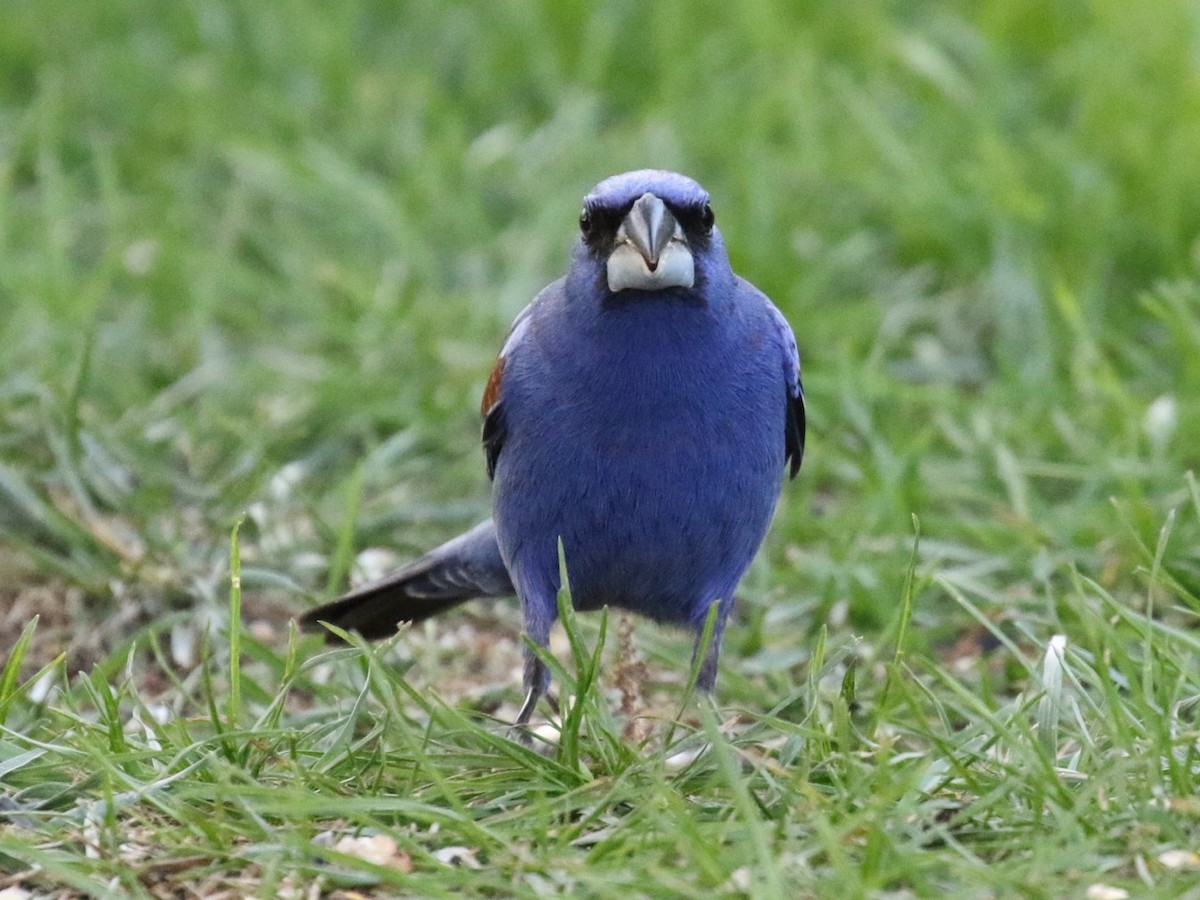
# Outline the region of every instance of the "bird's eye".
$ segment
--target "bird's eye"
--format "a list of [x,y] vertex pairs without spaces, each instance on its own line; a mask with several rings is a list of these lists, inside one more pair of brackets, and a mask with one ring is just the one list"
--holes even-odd
[[701,222],[706,232],[711,232],[715,221],[715,217],[710,205],[706,203],[703,208],[701,215]]
[[581,213],[579,220],[580,231],[585,238],[590,237],[593,229],[593,221],[590,212],[585,208]]

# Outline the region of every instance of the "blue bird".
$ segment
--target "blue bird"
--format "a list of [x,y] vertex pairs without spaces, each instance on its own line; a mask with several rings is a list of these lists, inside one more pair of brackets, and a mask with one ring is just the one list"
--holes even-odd
[[[738,583],[764,539],[786,470],[795,477],[804,451],[805,411],[796,341],[788,323],[764,294],[733,272],[706,191],[692,179],[672,172],[643,169],[607,178],[586,195],[568,275],[547,286],[516,318],[484,390],[482,439],[493,488],[493,517],[394,573],[305,614],[300,622],[311,630],[324,621],[373,639],[392,634],[399,622],[417,622],[472,598],[517,595],[522,603],[525,633],[537,646],[547,647],[560,585],[558,547],[561,540],[574,606],[582,611],[614,606],[701,634],[711,604],[718,603],[716,630],[699,669],[698,688],[713,689],[721,638]],[[549,683],[549,671],[527,647],[524,670],[525,699],[516,722],[525,725]]]

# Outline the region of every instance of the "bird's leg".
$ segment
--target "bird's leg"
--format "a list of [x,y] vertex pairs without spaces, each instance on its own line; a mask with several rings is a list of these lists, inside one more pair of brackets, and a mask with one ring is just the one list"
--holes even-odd
[[[523,702],[509,734],[525,747],[532,747],[533,741],[528,725],[540,699],[545,696],[549,683],[549,671],[542,661],[528,645],[524,651],[525,657],[523,682],[526,690]],[[548,638],[538,645],[547,646]]]
[[711,606],[717,607],[711,633],[705,647],[705,631],[708,619],[712,613],[699,623],[693,653],[693,666],[698,655],[703,652],[704,656],[696,680],[696,689],[707,694],[713,690],[717,674],[722,637],[729,606],[723,601],[714,601]]
[[527,725],[535,709],[540,696],[532,687],[526,692],[524,700],[516,719],[514,725],[522,727]]
[[525,653],[524,674],[523,681],[526,691],[523,703],[516,719],[515,724],[519,726],[527,725],[535,710],[539,699],[546,694],[549,683],[549,671],[544,663],[531,648],[525,647]]
[[[528,724],[536,708],[539,699],[545,695],[549,687],[550,673],[547,667],[531,646],[526,645],[524,649],[524,664],[523,683],[525,690],[524,700],[515,722],[515,726],[524,726]],[[549,633],[554,620],[551,610],[556,610],[553,604],[539,604],[531,598],[524,603],[526,637],[538,647],[547,648],[549,644]]]
[[[720,646],[714,639],[708,647],[701,665],[696,682],[696,688],[700,691],[707,693],[711,692],[714,688],[718,667]],[[700,650],[699,638],[694,653]]]

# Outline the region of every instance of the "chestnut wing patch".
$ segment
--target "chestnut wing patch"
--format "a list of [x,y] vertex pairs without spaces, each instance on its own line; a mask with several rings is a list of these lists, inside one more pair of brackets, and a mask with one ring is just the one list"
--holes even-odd
[[500,397],[501,387],[506,366],[506,359],[502,354],[497,360],[486,384],[481,407],[483,418],[482,441],[485,452],[487,471],[490,480],[494,477],[496,465],[506,435],[506,429],[504,425],[504,412]]
[[509,360],[528,331],[531,311],[534,304],[530,303],[515,319],[486,384],[481,405],[481,413],[483,417],[482,442],[484,447],[488,476],[494,478],[496,465],[507,434],[504,405],[504,380]]
[[481,415],[486,417],[492,409],[499,401],[500,391],[506,365],[506,357],[501,354],[497,359],[486,383],[481,404]]

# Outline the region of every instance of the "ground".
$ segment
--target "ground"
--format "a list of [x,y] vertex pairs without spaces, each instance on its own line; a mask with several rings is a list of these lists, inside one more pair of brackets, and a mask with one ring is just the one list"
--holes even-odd
[[[71,4],[21,0],[6,4],[0,43],[0,896],[675,896],[1198,897],[1200,514],[1200,166],[1200,19],[1191,3],[761,4],[553,4],[309,3]],[[583,616],[555,638],[559,715],[547,709],[533,748],[508,731],[519,700],[519,612],[511,602],[476,604],[378,647],[331,647],[289,634],[290,617],[362,576],[410,558],[488,514],[477,405],[508,322],[566,263],[581,196],[604,175],[648,164],[686,171],[708,187],[736,269],[770,295],[794,326],[803,358],[810,427],[804,470],[784,491],[768,542],[742,585],[713,702],[689,694],[689,640],[639,621],[624,655],[620,617]]]

